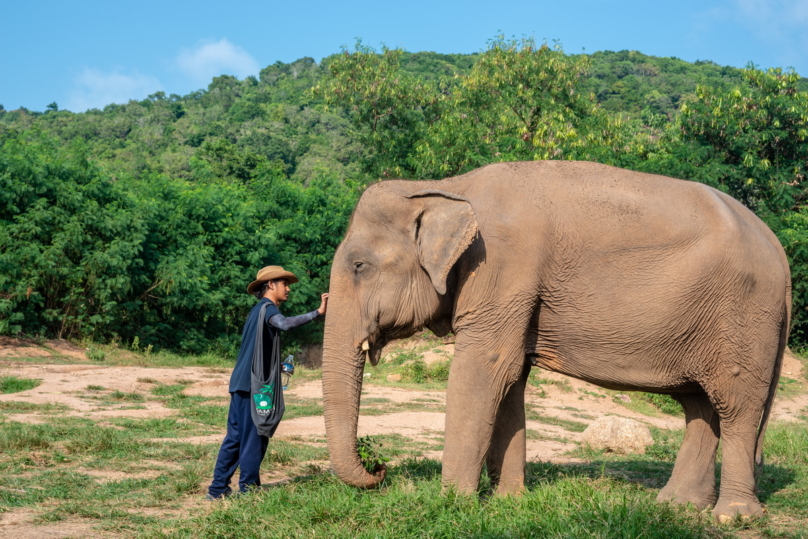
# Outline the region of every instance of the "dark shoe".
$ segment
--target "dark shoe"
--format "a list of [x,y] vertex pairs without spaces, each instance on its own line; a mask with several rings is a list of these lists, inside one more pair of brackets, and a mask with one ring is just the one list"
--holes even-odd
[[210,492],[206,494],[205,500],[208,501],[219,501],[231,496],[233,494],[231,490],[229,490],[225,492],[217,495],[215,495],[211,493]]

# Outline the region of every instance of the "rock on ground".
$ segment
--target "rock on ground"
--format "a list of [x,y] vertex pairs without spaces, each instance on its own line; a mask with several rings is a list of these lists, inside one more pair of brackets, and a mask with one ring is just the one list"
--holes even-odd
[[648,427],[637,421],[627,418],[612,416],[598,418],[582,433],[582,441],[594,448],[620,453],[644,453],[646,447],[654,442]]

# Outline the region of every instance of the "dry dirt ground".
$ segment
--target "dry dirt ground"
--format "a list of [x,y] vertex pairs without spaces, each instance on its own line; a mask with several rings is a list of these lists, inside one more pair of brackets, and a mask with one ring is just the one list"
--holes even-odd
[[[49,341],[42,347],[6,338],[0,341],[0,376],[42,379],[41,385],[28,391],[0,395],[0,401],[61,404],[68,407],[68,415],[100,420],[111,417],[153,418],[173,416],[177,410],[164,407],[160,401],[147,400],[134,408],[130,403],[112,404],[86,398],[88,386],[98,386],[127,393],[147,394],[154,384],[186,384],[185,394],[220,398],[227,403],[229,370],[220,368],[190,367],[174,368],[96,365],[87,363],[85,350],[64,341]],[[635,419],[650,426],[666,429],[678,429],[684,426],[684,419],[661,414],[652,417],[629,409],[618,399],[596,386],[555,373],[534,371],[530,376],[539,376],[547,381],[539,386],[528,385],[526,404],[545,418],[588,424],[605,415],[615,415]],[[416,442],[425,442],[433,445],[442,443],[444,420],[442,410],[446,394],[442,391],[423,391],[374,383],[373,370],[369,368],[363,391],[363,401],[383,402],[404,411],[359,416],[359,436],[390,434],[402,435]],[[0,513],[0,537],[30,538],[107,537],[92,529],[96,523],[79,520],[45,524],[36,523],[37,509],[26,508]],[[566,463],[575,460],[563,454],[577,447],[582,434],[542,421],[529,420],[526,427],[535,434],[527,441],[527,458]],[[321,444],[326,434],[322,415],[283,420],[276,434],[277,439]],[[773,420],[791,420],[808,406],[808,393],[791,398],[778,397],[773,412]],[[292,397],[322,401],[322,389],[319,379],[302,383],[293,383],[286,394]],[[428,364],[452,356],[454,347],[449,344],[430,348],[421,355]],[[783,378],[801,380],[802,362],[789,354],[784,363]],[[183,438],[182,441],[197,443],[219,443],[225,434],[223,425],[220,434]],[[23,422],[42,422],[35,413],[7,413],[7,420]],[[96,473],[98,482],[133,476],[120,472]],[[440,459],[441,450],[424,451],[424,457]],[[283,476],[270,474],[264,482],[283,480]],[[51,363],[52,358],[58,358],[66,363]]]

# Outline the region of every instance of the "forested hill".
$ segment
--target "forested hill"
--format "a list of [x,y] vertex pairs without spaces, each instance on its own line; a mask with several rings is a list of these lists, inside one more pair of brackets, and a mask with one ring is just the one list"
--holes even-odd
[[[304,58],[289,64],[279,62],[262,69],[258,78],[249,77],[241,81],[229,75],[215,78],[207,88],[185,96],[156,93],[143,100],[78,114],[58,110],[56,103],[43,113],[22,110],[0,112],[0,133],[36,128],[64,142],[84,140],[89,154],[108,170],[133,174],[161,173],[180,178],[193,178],[196,171],[191,158],[213,161],[224,159],[224,153],[232,153],[238,162],[225,171],[228,175],[245,178],[262,160],[283,162],[287,175],[304,183],[316,175],[315,168],[327,168],[339,178],[359,178],[366,152],[353,135],[354,129],[344,111],[323,106],[323,98],[311,94],[310,89],[328,75],[328,65],[341,56],[335,54],[318,65],[312,58]],[[706,62],[689,63],[673,58],[656,58],[632,51],[600,52],[591,55],[589,72],[580,78],[580,91],[593,93],[606,110],[639,118],[653,114],[674,115],[682,101],[694,97],[697,83],[724,90],[743,84],[742,70]],[[405,53],[400,58],[401,72],[429,81],[468,75],[480,54],[448,55],[429,52]]]
[[[258,267],[276,262],[301,275],[287,312],[316,308],[318,293],[326,290],[330,260],[358,195],[366,184],[384,177],[439,178],[495,161],[543,159],[586,159],[708,183],[732,194],[762,216],[781,238],[792,258],[796,300],[794,344],[805,344],[808,267],[804,245],[808,230],[804,208],[808,103],[805,80],[790,72],[722,67],[710,62],[690,62],[627,51],[574,55],[527,40],[508,41],[498,37],[481,53],[469,55],[370,49],[361,45],[317,63],[310,58],[270,65],[253,78],[216,77],[206,89],[183,96],[156,93],[146,99],[77,114],[60,110],[54,102],[45,112],[0,111],[0,333],[88,338],[195,351],[214,350],[231,355],[236,348],[244,315],[252,300],[243,290]],[[316,338],[317,327],[300,338]]]

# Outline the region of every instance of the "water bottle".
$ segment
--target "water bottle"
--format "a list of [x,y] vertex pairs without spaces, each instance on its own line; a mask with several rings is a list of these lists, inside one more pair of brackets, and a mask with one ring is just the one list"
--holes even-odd
[[294,374],[294,358],[291,354],[287,356],[282,364],[282,370],[281,374],[282,382],[282,389],[286,391],[289,385],[291,376]]

